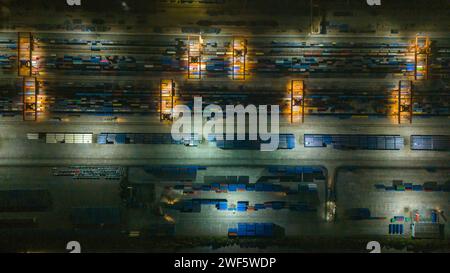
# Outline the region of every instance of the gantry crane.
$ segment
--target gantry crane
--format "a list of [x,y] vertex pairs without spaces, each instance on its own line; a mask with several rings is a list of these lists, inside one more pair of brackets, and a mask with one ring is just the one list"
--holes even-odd
[[33,42],[33,38],[31,33],[27,32],[19,32],[18,35],[18,59],[17,57],[18,65],[18,76],[24,77],[28,77],[32,76],[32,58]]
[[247,48],[247,40],[242,38],[233,38],[232,47],[232,79],[235,80],[245,80],[246,76],[246,70]]
[[408,80],[400,80],[399,82],[398,95],[398,122],[400,125],[405,118],[410,123],[412,123],[413,115],[413,85],[412,81]]
[[202,41],[201,37],[193,37],[189,36],[188,39],[188,79],[201,79],[202,54]]
[[37,79],[34,77],[23,77],[22,85],[23,99],[23,121],[36,121],[37,119],[38,108],[37,97],[39,86]]
[[38,105],[37,98],[39,87],[36,77],[33,77],[33,66],[32,62],[33,56],[33,37],[31,33],[27,32],[18,32],[18,56],[17,60],[18,74],[19,77],[22,77],[22,87],[23,109],[23,121],[37,121]]
[[414,79],[417,80],[427,80],[429,77],[429,64],[430,44],[430,40],[428,36],[418,35],[417,34],[414,47],[415,51],[415,60]]
[[162,79],[160,82],[160,121],[162,121],[166,120],[171,121],[173,120],[174,102],[175,88],[175,84],[173,80],[169,79]]
[[290,120],[292,124],[296,119],[295,120],[296,115],[301,117],[300,119],[302,123],[304,123],[305,103],[305,96],[304,81],[302,80],[291,80],[290,95],[291,93],[290,104]]

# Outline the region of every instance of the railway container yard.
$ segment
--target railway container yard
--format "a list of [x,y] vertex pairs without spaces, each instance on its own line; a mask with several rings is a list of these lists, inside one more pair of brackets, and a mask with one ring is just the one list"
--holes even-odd
[[[448,252],[450,169],[450,3],[445,0],[414,0],[382,1],[381,5],[368,5],[366,0],[327,0],[241,1],[237,0],[187,1],[82,1],[82,5],[67,5],[66,1],[35,0],[0,2],[0,252],[67,252],[66,243],[78,239],[84,252],[258,252],[367,252],[366,243],[378,241],[382,251],[421,251]],[[275,149],[267,150],[261,147],[276,140]]]

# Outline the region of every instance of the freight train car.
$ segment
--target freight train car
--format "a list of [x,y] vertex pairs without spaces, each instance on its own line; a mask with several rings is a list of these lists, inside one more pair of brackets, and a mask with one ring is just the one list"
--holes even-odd
[[326,147],[329,145],[336,149],[382,150],[399,150],[403,149],[404,145],[404,139],[399,135],[355,135],[333,134],[304,134],[304,147],[308,148],[315,147],[315,148]]
[[450,136],[446,135],[412,135],[411,138],[411,150],[418,150],[439,151],[449,151],[450,149]]
[[201,142],[198,134],[184,135],[180,136],[180,140],[175,140],[171,133],[100,133],[97,138],[97,144],[182,144],[186,146],[198,146]]
[[[253,140],[249,140],[247,136],[245,140],[236,140],[236,136],[234,140],[217,140],[215,136],[208,136],[208,139],[212,142],[216,141],[216,147],[221,149],[238,150],[258,150],[261,148],[261,144],[270,143],[270,141],[264,141],[260,139]],[[279,142],[278,149],[295,149],[295,134],[279,134]]]

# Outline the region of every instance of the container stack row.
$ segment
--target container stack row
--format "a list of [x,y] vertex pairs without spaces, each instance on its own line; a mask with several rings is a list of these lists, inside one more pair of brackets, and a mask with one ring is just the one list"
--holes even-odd
[[97,138],[97,144],[175,144],[189,146],[198,146],[200,143],[199,137],[197,134],[185,135],[173,135],[169,133],[100,133]]
[[352,135],[330,134],[319,134],[315,135],[309,134],[304,134],[304,146],[309,148],[312,147],[326,147],[329,145],[336,149],[349,149],[372,150],[399,150],[403,149],[404,145],[404,139],[399,135]]
[[450,136],[446,135],[413,135],[410,137],[411,141],[411,150],[419,150],[440,151],[446,151],[450,150]]
[[261,183],[243,184],[239,183],[235,184],[219,183],[213,183],[209,184],[200,184],[188,185],[178,184],[173,186],[173,189],[178,190],[188,190],[208,192],[216,192],[220,193],[233,192],[267,192],[287,192],[288,189],[279,184],[267,183]]
[[[220,140],[213,136],[208,138],[211,142],[215,142],[217,148],[228,150],[260,150],[262,144],[267,144],[271,142],[271,140],[263,140],[259,139],[253,140],[249,140],[247,135],[245,140],[237,140],[237,137],[233,140],[227,140],[223,136],[221,140]],[[296,140],[294,134],[279,134],[279,140],[278,149],[294,149]]]
[[450,181],[440,184],[437,182],[431,181],[420,184],[406,183],[400,180],[394,180],[392,184],[392,185],[387,186],[383,184],[376,184],[375,187],[377,190],[388,191],[397,191],[402,192],[406,191],[421,192],[423,191],[428,192],[450,192]]
[[231,237],[237,237],[242,238],[249,237],[247,238],[258,237],[273,237],[274,235],[274,227],[273,223],[238,223],[237,228],[229,228],[228,232],[228,236]]

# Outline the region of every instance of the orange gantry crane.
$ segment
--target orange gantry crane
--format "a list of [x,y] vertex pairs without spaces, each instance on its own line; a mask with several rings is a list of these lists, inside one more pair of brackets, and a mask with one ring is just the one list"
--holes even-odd
[[421,35],[417,35],[416,37],[415,44],[415,60],[414,79],[417,80],[427,80],[429,77],[429,66],[430,44],[430,40],[428,36]]
[[167,121],[172,121],[173,119],[174,104],[175,88],[175,84],[173,80],[169,79],[162,79],[160,82],[160,121],[169,120]]
[[22,87],[23,93],[23,120],[26,121],[36,121],[37,119],[38,106],[37,103],[37,97],[39,86],[37,79],[34,77],[23,77]]
[[17,45],[18,52],[17,64],[18,70],[18,76],[23,77],[22,82],[23,113],[23,121],[37,121],[38,105],[37,98],[38,94],[39,86],[37,79],[33,75],[32,55],[33,47],[33,37],[31,33],[27,32],[18,32],[18,47]]
[[189,36],[188,39],[188,79],[201,79],[202,56],[202,44],[201,37],[193,37]]
[[247,46],[247,40],[242,38],[233,38],[232,47],[232,79],[235,80],[245,80],[246,76]]
[[291,80],[290,95],[291,93],[290,104],[290,119],[291,123],[292,123],[300,119],[302,123],[304,123],[305,103],[305,96],[304,81],[302,80]]
[[398,123],[401,124],[403,120],[407,120],[410,123],[412,123],[413,115],[413,85],[412,81],[408,80],[400,80],[399,82],[398,95]]
[[28,77],[32,76],[32,58],[33,42],[33,38],[31,33],[27,32],[19,32],[18,35],[18,59],[17,57],[18,63],[18,76],[24,77]]

